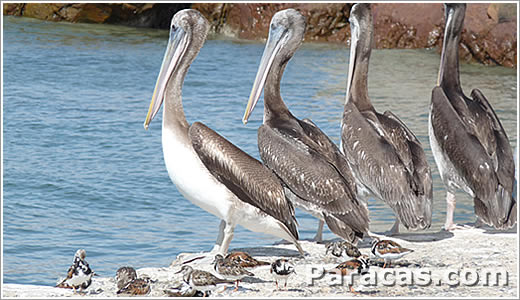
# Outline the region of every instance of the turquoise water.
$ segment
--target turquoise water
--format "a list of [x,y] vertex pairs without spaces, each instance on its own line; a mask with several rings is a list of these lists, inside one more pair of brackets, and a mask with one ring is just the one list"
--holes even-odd
[[[87,260],[95,271],[103,276],[114,276],[118,267],[129,265],[136,267],[167,266],[179,252],[210,251],[217,234],[219,220],[185,200],[170,181],[164,165],[161,144],[161,113],[146,132],[143,125],[168,37],[167,31],[110,26],[43,22],[26,18],[4,17],[3,148],[3,282],[52,285],[66,272],[76,249],[87,249]],[[262,109],[257,109],[246,127],[241,120],[264,45],[260,43],[209,40],[192,66],[184,84],[184,110],[189,121],[202,121],[250,154],[258,158],[256,131],[262,120]],[[445,193],[432,158],[427,136],[427,120],[431,89],[435,84],[439,58],[436,50],[375,50],[372,55],[369,80],[370,96],[379,111],[392,110],[414,131],[425,147],[434,175],[434,210],[432,230],[437,232],[443,224],[445,213]],[[320,44],[304,44],[287,67],[282,84],[282,94],[292,112],[300,118],[309,117],[339,145],[339,124],[342,113],[349,53],[346,47]],[[516,146],[516,69],[463,64],[461,81],[468,95],[473,87],[479,87],[492,103],[509,136],[512,146]],[[394,219],[391,210],[379,201],[369,201],[373,232],[390,229]],[[276,242],[277,238],[250,232],[238,226],[231,247],[258,246]],[[460,193],[455,218],[458,223],[474,221],[472,202],[468,196]],[[298,210],[301,237],[306,239],[314,237],[317,220]],[[327,229],[325,239],[335,238]]]

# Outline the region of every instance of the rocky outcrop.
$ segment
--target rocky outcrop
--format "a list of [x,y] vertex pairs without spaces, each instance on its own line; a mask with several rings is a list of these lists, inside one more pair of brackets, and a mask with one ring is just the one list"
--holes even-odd
[[[145,4],[77,3],[73,4],[63,3],[6,3],[3,8],[3,14],[37,18],[43,20],[77,22],[118,24],[141,27],[168,28],[172,15],[180,9],[191,7],[202,12],[212,23],[212,32],[242,39],[266,39],[271,18],[277,11],[291,7],[298,10],[307,17],[306,41],[343,43],[349,47],[350,39],[349,13],[353,3],[197,3],[191,4],[171,3]],[[517,67],[517,26],[516,3],[470,3],[467,8],[465,23],[460,48],[461,59],[468,61],[474,60],[487,65],[501,65],[509,67]],[[441,3],[373,3],[372,7],[374,18],[376,48],[434,48],[441,49],[444,29],[444,11]]]
[[146,3],[119,4],[103,3],[8,3],[3,5],[3,14],[28,17],[51,21],[63,21],[77,23],[99,23],[116,24],[140,27],[159,28],[168,28],[172,16],[178,11],[185,8],[189,8],[191,4],[173,3],[158,4]]

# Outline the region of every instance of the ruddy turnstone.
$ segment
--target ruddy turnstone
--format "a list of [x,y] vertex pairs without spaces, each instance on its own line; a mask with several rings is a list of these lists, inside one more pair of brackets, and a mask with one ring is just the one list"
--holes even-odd
[[226,279],[235,280],[236,285],[235,286],[235,291],[237,291],[240,280],[247,276],[254,276],[254,274],[248,271],[238,264],[234,264],[234,263],[230,261],[226,261],[222,255],[216,254],[214,262],[214,267],[215,271]]
[[85,260],[86,256],[86,252],[83,248],[76,251],[73,262],[68,271],[67,276],[64,280],[57,285],[57,287],[66,288],[73,288],[74,292],[79,288],[81,291],[89,287],[91,283],[91,279],[94,273],[91,269],[88,264]]
[[221,279],[208,272],[200,270],[194,269],[188,265],[184,265],[177,273],[182,273],[184,282],[188,283],[193,289],[201,291],[205,294],[203,295],[206,296],[208,291],[212,291],[216,289],[223,284],[232,284],[235,282],[232,280]]
[[[333,269],[324,271],[327,273],[334,274],[341,274],[342,276],[355,274],[362,275],[368,273],[369,269],[369,256],[365,255],[360,256],[360,257],[346,261],[338,265]],[[356,293],[351,284],[350,288],[351,292]]]
[[274,275],[273,276],[275,280],[277,290],[278,289],[279,289],[278,285],[278,281],[284,280],[284,287],[287,287],[287,280],[289,276],[293,273],[295,273],[295,268],[294,266],[289,260],[285,259],[278,259],[272,263],[271,266],[270,273]]
[[389,266],[392,260],[398,259],[410,253],[414,252],[414,250],[401,247],[398,243],[390,240],[381,240],[378,238],[374,238],[371,249],[371,253],[377,257],[384,259],[384,263],[383,268],[385,268],[388,262]]
[[232,252],[228,254],[225,258],[225,260],[230,262],[234,264],[238,264],[242,267],[247,268],[252,268],[264,265],[269,265],[272,263],[257,260],[254,258],[249,254],[245,252],[238,251],[236,252]]
[[329,252],[333,255],[337,257],[352,258],[356,258],[361,256],[361,253],[357,247],[350,243],[346,241],[340,241],[336,242],[332,242],[327,244],[326,247],[326,254],[330,253]]
[[136,278],[127,283],[126,285],[117,291],[117,294],[132,295],[147,295],[150,291],[150,278],[146,276],[141,277],[143,278]]
[[130,282],[135,279],[137,279],[137,274],[135,269],[131,267],[120,267],[116,272],[116,281],[118,290],[122,289],[125,286]]

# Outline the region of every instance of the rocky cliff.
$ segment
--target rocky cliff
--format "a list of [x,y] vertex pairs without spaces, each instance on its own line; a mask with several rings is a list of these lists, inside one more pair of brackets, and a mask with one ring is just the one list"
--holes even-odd
[[[274,13],[279,10],[291,7],[297,9],[307,17],[308,23],[305,40],[323,42],[343,43],[349,46],[350,40],[350,28],[348,20],[350,9],[353,3],[202,3],[186,4],[178,3],[142,4],[78,3],[74,4],[60,3],[8,3],[3,5],[3,14],[30,17],[44,20],[57,21],[101,23],[157,28],[168,28],[171,17],[178,10],[191,7],[200,11],[211,21],[213,33],[244,39],[266,39],[270,20]],[[516,3],[473,3],[468,4],[460,48],[461,59],[468,61],[476,61],[488,65],[500,65],[517,68],[517,26]],[[375,27],[375,48],[433,48],[441,49],[444,27],[444,11],[441,3],[376,3],[372,5]]]

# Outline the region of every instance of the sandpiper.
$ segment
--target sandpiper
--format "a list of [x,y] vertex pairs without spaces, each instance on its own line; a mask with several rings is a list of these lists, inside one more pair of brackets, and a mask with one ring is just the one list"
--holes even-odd
[[247,276],[254,276],[254,274],[248,271],[244,268],[238,264],[235,264],[230,261],[226,261],[222,255],[216,254],[214,262],[214,268],[217,273],[227,279],[235,280],[235,291],[237,291],[240,280]]
[[265,261],[261,261],[257,260],[247,253],[248,252],[235,251],[230,253],[225,257],[225,260],[231,262],[235,264],[239,264],[241,267],[248,268],[252,268],[264,265],[270,265],[271,263]]
[[79,288],[81,291],[89,287],[91,283],[91,279],[94,273],[91,269],[88,264],[85,260],[86,256],[86,252],[83,248],[76,251],[74,258],[73,263],[68,270],[67,277],[57,285],[57,287],[66,288],[73,288],[74,292]]
[[371,249],[371,253],[377,257],[384,259],[384,263],[383,268],[385,268],[387,264],[389,265],[392,260],[398,259],[410,253],[414,252],[414,250],[402,247],[397,243],[393,241],[389,240],[381,240],[378,238],[374,238]]
[[[369,272],[369,256],[365,255],[360,256],[360,257],[346,261],[338,265],[333,269],[324,271],[327,273],[336,274],[340,273],[343,276],[348,275],[352,276],[354,274],[363,275]],[[350,285],[350,291],[353,293],[358,293],[353,289],[353,285]]]
[[361,253],[357,247],[350,243],[346,241],[339,241],[335,242],[327,243],[326,248],[326,254],[330,253],[329,252],[333,255],[337,257],[343,257],[347,259],[360,257]]
[[279,289],[278,285],[278,281],[284,280],[284,288],[287,287],[287,280],[290,275],[294,273],[295,275],[295,268],[294,266],[289,260],[285,259],[278,259],[272,263],[271,266],[270,273],[274,275],[273,276],[275,280],[277,290],[278,289]]
[[146,276],[141,277],[143,278],[136,278],[127,283],[126,285],[117,291],[117,294],[132,295],[145,295],[149,294],[151,290],[150,285],[150,278]]
[[235,282],[231,280],[221,279],[210,273],[205,271],[194,269],[188,265],[184,265],[177,273],[182,273],[184,282],[188,283],[193,289],[198,290],[203,292],[205,297],[207,294],[207,292],[212,291],[216,289],[221,285],[226,284],[232,284]]
[[120,268],[116,271],[116,281],[118,290],[122,289],[125,286],[130,282],[135,279],[137,279],[137,275],[136,270],[132,267],[125,266]]

